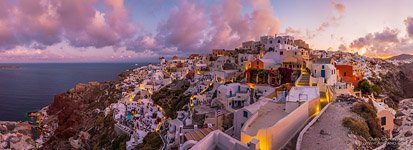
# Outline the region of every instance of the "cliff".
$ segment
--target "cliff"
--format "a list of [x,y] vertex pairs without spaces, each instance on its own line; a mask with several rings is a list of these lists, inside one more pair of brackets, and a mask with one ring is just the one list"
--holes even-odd
[[390,99],[387,99],[386,103],[390,106],[394,108],[397,108],[397,104],[398,104],[400,100],[413,96],[412,90],[413,84],[413,64],[407,64],[399,66],[394,65],[389,63],[385,63],[383,64],[379,64],[382,66],[382,70],[385,70],[386,73],[381,73],[377,75],[373,78],[371,80],[374,84],[379,85],[383,94],[387,95]]
[[119,139],[125,140],[125,137],[115,134],[114,125],[115,121],[110,113],[105,116],[104,110],[112,103],[116,102],[120,98],[120,93],[116,86],[124,76],[122,73],[116,81],[100,83],[96,82],[91,82],[87,84],[80,84],[66,92],[55,96],[53,102],[47,111],[48,118],[45,123],[51,132],[51,136],[47,139],[43,145],[42,149],[77,149],[81,148],[88,149],[96,148],[101,149],[103,148],[108,149],[111,147],[120,147],[120,144]]
[[26,122],[7,122],[0,121],[0,149],[23,149],[28,150],[35,149],[35,142],[32,138],[31,125]]
[[397,141],[397,144],[388,144],[388,147],[392,149],[397,149],[395,148],[402,149],[413,149],[413,132],[412,128],[413,124],[413,99],[405,99],[399,102],[399,109],[396,115],[395,123],[398,127],[394,130],[393,135],[394,133],[394,139],[398,140]]

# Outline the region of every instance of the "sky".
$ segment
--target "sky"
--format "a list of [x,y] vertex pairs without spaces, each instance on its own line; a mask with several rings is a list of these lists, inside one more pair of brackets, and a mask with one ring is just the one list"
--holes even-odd
[[304,39],[312,49],[323,50],[337,50],[349,52],[356,52],[371,57],[387,57],[404,53],[413,54],[413,1],[407,0],[287,0],[149,0],[0,0],[0,63],[41,62],[155,62],[160,56],[171,57],[175,55],[184,57],[192,53],[207,53],[214,49],[233,49],[240,46],[243,41],[258,40],[261,35],[291,35],[298,39]]

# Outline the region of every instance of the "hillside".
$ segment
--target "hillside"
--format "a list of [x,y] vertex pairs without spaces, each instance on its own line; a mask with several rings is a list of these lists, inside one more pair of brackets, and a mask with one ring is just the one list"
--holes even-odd
[[119,135],[115,132],[114,127],[115,122],[112,117],[111,113],[105,115],[104,111],[108,106],[119,98],[119,91],[116,87],[116,84],[121,80],[122,76],[121,74],[117,81],[99,83],[97,82],[93,82],[86,84],[80,84],[66,92],[55,96],[53,103],[47,109],[48,119],[44,120],[47,129],[51,131],[51,136],[45,140],[44,148],[43,146],[42,149],[78,149],[82,148],[91,149],[116,149],[122,147],[126,147],[124,142],[130,138]]
[[413,59],[413,55],[407,54],[399,54],[401,55],[394,56],[390,58],[387,59],[389,60],[400,60]]

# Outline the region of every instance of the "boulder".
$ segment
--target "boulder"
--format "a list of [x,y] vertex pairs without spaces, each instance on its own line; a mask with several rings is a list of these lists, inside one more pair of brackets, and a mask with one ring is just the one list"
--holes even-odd
[[395,114],[395,116],[396,118],[401,116],[405,116],[405,114],[403,112],[399,111]]
[[413,135],[412,131],[407,131],[404,135],[405,137],[409,137]]
[[323,130],[320,130],[320,134],[323,135],[331,135],[329,133]]
[[396,126],[401,126],[403,124],[403,120],[400,118],[396,118],[398,119],[394,119],[394,124],[398,125]]

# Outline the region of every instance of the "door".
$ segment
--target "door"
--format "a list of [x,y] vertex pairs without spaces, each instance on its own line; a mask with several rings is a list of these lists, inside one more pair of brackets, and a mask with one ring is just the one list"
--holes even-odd
[[321,70],[321,77],[325,78],[325,70]]

